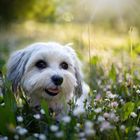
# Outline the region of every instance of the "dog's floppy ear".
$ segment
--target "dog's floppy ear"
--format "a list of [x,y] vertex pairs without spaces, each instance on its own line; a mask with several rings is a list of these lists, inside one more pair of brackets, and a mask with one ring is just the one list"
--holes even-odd
[[81,96],[83,91],[82,90],[82,86],[83,76],[81,68],[81,63],[77,56],[76,52],[74,51],[75,50],[70,47],[71,45],[72,44],[68,44],[65,46],[67,50],[71,55],[73,59],[75,62],[75,76],[77,80],[77,86],[75,88],[75,93],[78,99],[80,96]]
[[11,81],[12,83],[12,87],[14,92],[16,92],[17,88],[19,85],[22,77],[24,73],[25,67],[26,64],[30,56],[30,55],[27,51],[21,50],[19,51],[17,51],[13,53],[10,57],[8,61],[7,68],[7,79]]

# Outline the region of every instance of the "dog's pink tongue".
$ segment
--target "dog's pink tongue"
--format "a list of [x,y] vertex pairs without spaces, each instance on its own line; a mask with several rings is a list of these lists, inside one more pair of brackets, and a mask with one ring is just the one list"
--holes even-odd
[[59,89],[55,88],[57,89],[53,89],[49,88],[48,91],[52,93],[58,93],[59,91]]

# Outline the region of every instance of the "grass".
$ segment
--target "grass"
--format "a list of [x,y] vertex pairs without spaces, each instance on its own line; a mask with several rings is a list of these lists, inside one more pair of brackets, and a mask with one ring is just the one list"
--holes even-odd
[[[87,26],[83,25],[86,31],[80,26],[76,25],[68,25],[60,26],[56,25],[53,27],[50,25],[47,26],[43,25],[35,25],[41,28],[35,28],[34,25],[32,31],[24,32],[20,37],[19,35],[22,31],[17,25],[14,30],[18,33],[14,37],[9,36],[13,31],[4,32],[3,38],[1,38],[0,69],[3,74],[4,86],[3,94],[0,97],[0,138],[6,139],[37,140],[41,140],[50,139],[48,140],[58,139],[67,140],[65,139],[73,140],[84,139],[91,140],[93,139],[98,140],[125,140],[140,139],[140,80],[139,57],[140,49],[139,36],[132,33],[136,33],[136,31],[132,31],[129,33],[116,33],[112,30],[107,32],[106,35],[103,34],[104,30],[102,31],[98,29],[90,28],[90,35],[89,37],[87,31]],[[79,110],[79,112],[75,113],[74,103],[69,103],[71,110],[68,115],[63,117],[62,121],[58,122],[54,119],[54,113],[49,111],[47,104],[43,99],[40,108],[35,109],[30,107],[26,101],[26,97],[22,96],[17,100],[11,90],[11,85],[5,78],[6,71],[5,66],[6,60],[10,50],[17,49],[13,47],[15,44],[21,47],[30,42],[36,41],[42,38],[41,42],[50,40],[46,39],[49,35],[58,41],[66,43],[68,39],[80,48],[75,47],[79,53],[79,57],[84,61],[86,69],[84,68],[87,81],[90,86],[89,100],[84,102],[85,106],[84,110]],[[89,64],[88,47],[83,46],[88,46],[90,37],[91,55],[90,62]],[[44,35],[36,35],[36,30]],[[10,49],[6,49],[10,43],[11,47]],[[26,28],[30,25],[21,25]],[[65,36],[69,31],[69,37]],[[42,30],[47,27],[46,31]],[[65,26],[65,30],[61,28]],[[52,32],[55,28],[56,32]],[[60,32],[59,36],[56,35]],[[81,49],[83,53],[80,53]]]

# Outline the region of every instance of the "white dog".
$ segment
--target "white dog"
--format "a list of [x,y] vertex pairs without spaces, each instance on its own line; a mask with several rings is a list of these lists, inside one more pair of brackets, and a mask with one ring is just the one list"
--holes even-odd
[[19,86],[22,87],[27,96],[30,97],[30,105],[35,107],[39,105],[41,100],[45,99],[49,107],[55,112],[57,117],[59,118],[61,113],[62,114],[66,113],[69,109],[68,105],[67,103],[74,98],[77,100],[77,104],[81,104],[85,98],[88,92],[88,88],[84,82],[81,70],[81,65],[79,60],[74,50],[67,45],[63,46],[57,43],[51,42],[47,43],[35,43],[31,45],[24,49],[14,52],[9,59],[7,67],[8,69],[7,77],[12,83],[13,89],[15,93]]

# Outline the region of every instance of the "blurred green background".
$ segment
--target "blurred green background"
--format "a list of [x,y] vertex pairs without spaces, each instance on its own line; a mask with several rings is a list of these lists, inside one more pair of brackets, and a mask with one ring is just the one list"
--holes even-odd
[[[40,133],[44,133],[48,139],[57,137],[52,133],[47,133],[44,129],[44,124],[48,123],[45,119],[45,121],[39,120],[34,122],[33,113],[25,104],[25,109],[20,108],[16,109],[14,100],[10,90],[11,87],[7,83],[4,85],[7,90],[3,100],[2,92],[3,88],[2,77],[1,73],[6,74],[6,64],[11,52],[25,47],[30,44],[36,42],[42,42],[55,41],[62,44],[73,43],[73,47],[82,61],[85,79],[89,85],[91,90],[91,100],[89,105],[92,104],[87,109],[86,117],[84,116],[80,116],[77,121],[72,117],[72,121],[60,129],[66,135],[62,138],[64,139],[68,138],[73,139],[83,131],[85,122],[88,120],[94,121],[94,127],[96,132],[95,137],[87,137],[90,139],[118,139],[136,139],[136,135],[140,133],[140,113],[135,119],[130,116],[131,112],[139,113],[140,103],[140,85],[139,87],[140,79],[140,0],[0,0],[0,90],[0,112],[1,116],[0,120],[1,126],[0,134],[10,136],[12,128],[14,128],[21,123],[15,123],[15,118],[17,114],[23,115],[24,117],[23,127],[30,131],[27,135],[28,139],[32,138],[34,132]],[[98,118],[103,116],[104,112],[113,112],[120,119],[118,122],[114,120],[107,120],[115,129],[108,131],[100,132],[100,122]],[[75,129],[76,124],[80,123],[79,132]],[[101,113],[95,113],[94,110],[100,108],[101,108]],[[33,127],[30,121],[37,125],[37,129]],[[125,125],[126,129],[122,131],[120,127]],[[111,105],[111,103],[117,103],[116,107]],[[50,121],[49,125],[54,124],[53,120]],[[134,129],[137,125],[138,133]],[[111,92],[113,98],[108,96]],[[1,106],[4,102],[6,107]],[[12,131],[12,135],[17,134]],[[27,103],[22,99],[23,103]],[[45,114],[48,118],[48,113]],[[33,133],[32,128],[34,128]]]
[[[13,94],[11,94],[11,86],[6,81],[3,90],[2,74],[6,75],[6,66],[7,60],[11,52],[24,47],[34,42],[41,42],[56,41],[62,44],[73,43],[73,47],[76,51],[83,64],[84,73],[86,81],[90,87],[89,104],[86,100],[85,103],[85,114],[78,117],[72,115],[73,109],[70,113],[71,122],[68,122],[57,125],[58,129],[58,132],[64,132],[62,139],[67,139],[68,137],[73,140],[77,138],[91,140],[91,139],[124,140],[140,139],[140,85],[139,87],[140,79],[140,0],[0,0],[0,139],[7,135],[11,139],[15,136],[19,136],[18,139],[32,139],[35,133],[40,134],[44,134],[47,139],[61,139],[56,137],[54,133],[45,129],[47,125],[51,126],[54,122],[53,117],[49,115],[48,106],[42,102],[42,107],[46,113],[46,119],[36,120],[33,116],[35,112],[29,108],[26,100],[24,98],[16,103],[20,105],[17,109]],[[18,125],[26,128],[28,133],[25,136],[15,135],[15,129]],[[95,131],[92,137],[86,137],[86,122],[88,125],[90,119],[90,130],[94,126]],[[24,120],[23,122],[16,122],[16,118],[17,114],[23,116]],[[107,127],[111,127],[104,131],[101,130],[103,122],[107,122]],[[108,113],[109,117],[104,117],[104,113]],[[132,117],[135,111],[137,117]],[[23,103],[25,108],[20,108]],[[3,91],[6,93],[3,98]],[[18,91],[22,94],[22,90]],[[79,135],[82,134],[84,138]]]
[[108,69],[111,64],[114,63],[117,65],[126,67],[124,66],[128,65],[137,67],[139,66],[140,42],[140,1],[138,0],[116,0],[118,1],[110,0],[76,0],[78,1],[70,0],[27,0],[0,0],[0,52],[1,66],[6,63],[7,58],[9,57],[9,53],[17,49],[24,47],[29,44],[38,41],[57,41],[63,44],[69,43],[73,43],[73,46],[76,50],[79,56],[86,64],[92,61],[92,57],[98,56],[97,57],[101,58],[101,62],[105,69]]

